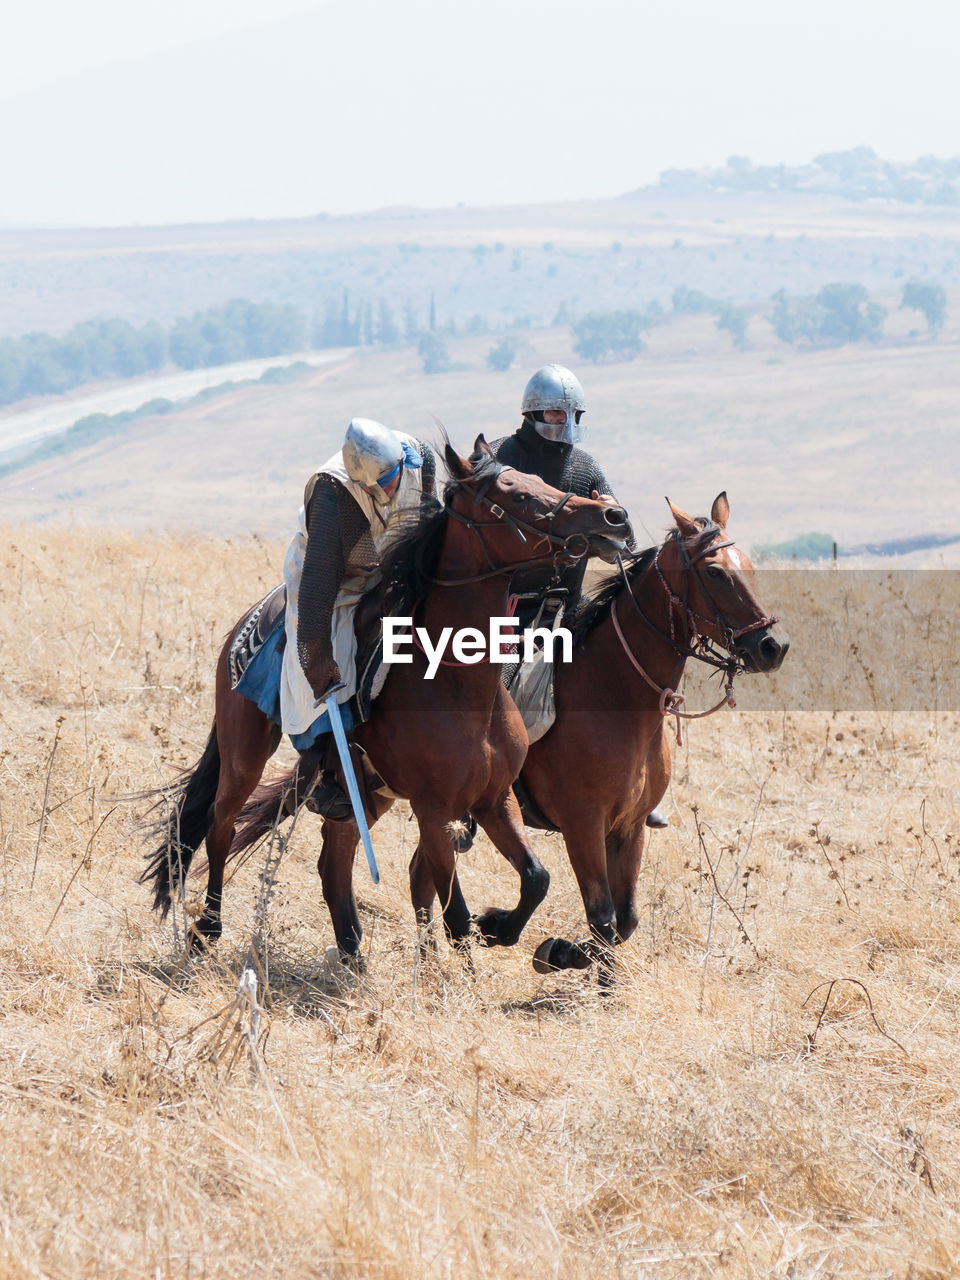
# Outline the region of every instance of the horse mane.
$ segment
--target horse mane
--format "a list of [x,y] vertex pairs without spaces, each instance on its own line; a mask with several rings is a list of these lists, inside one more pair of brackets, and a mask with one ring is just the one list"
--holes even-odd
[[[382,613],[409,617],[417,604],[433,585],[444,534],[449,517],[449,505],[456,493],[466,487],[463,481],[451,478],[445,485],[442,504],[435,499],[424,500],[417,509],[402,518],[381,563],[381,582],[364,594],[382,593]],[[495,457],[482,451],[475,451],[468,460],[473,466],[469,483],[495,478],[504,468]]]
[[[575,649],[580,648],[593,628],[608,614],[613,601],[623,587],[623,577],[616,573],[598,589],[596,593],[581,600],[575,609],[569,624]],[[698,533],[683,540],[685,546],[695,554],[706,548],[721,532],[720,527],[709,517],[697,517]],[[635,578],[649,568],[660,548],[654,545],[636,555],[625,569],[627,580],[632,585]],[[669,531],[662,546],[671,541],[681,542],[680,530],[674,528]]]

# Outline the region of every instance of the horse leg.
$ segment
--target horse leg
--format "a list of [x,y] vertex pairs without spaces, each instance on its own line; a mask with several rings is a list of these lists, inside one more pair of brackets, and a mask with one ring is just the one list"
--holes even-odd
[[546,895],[549,885],[549,873],[535,856],[527,840],[520,808],[512,789],[508,788],[490,807],[473,807],[474,816],[497,848],[508,860],[520,876],[520,900],[513,910],[490,908],[476,920],[481,938],[486,945],[514,946],[534,911]]
[[607,875],[606,850],[602,830],[591,827],[574,830],[564,829],[564,836],[569,858],[580,888],[592,937],[590,941],[575,942],[549,937],[535,950],[533,968],[540,974],[567,968],[586,969],[594,958],[599,964],[601,982],[606,984],[612,980],[614,967],[613,948],[616,938],[616,915]]
[[[363,970],[363,959],[360,953],[362,927],[353,887],[353,870],[359,839],[359,832],[355,821],[334,821],[326,818],[323,825],[323,841],[317,867],[321,880],[323,896],[330,913],[340,957],[344,964],[358,971]],[[365,809],[371,828],[391,806],[394,800],[365,788]]]
[[[454,946],[462,950],[469,939],[472,921],[457,877],[453,841],[447,821],[427,814],[417,814],[420,832],[419,851],[425,862],[441,905],[442,916],[447,937]],[[425,883],[420,880],[418,871],[418,884]]]
[[419,842],[409,863],[409,878],[411,898],[418,930],[420,957],[423,961],[429,952],[435,953],[437,949],[437,940],[430,927],[433,917],[433,906],[436,899],[436,891],[431,870]]
[[341,960],[347,966],[359,970],[363,967],[360,952],[362,928],[353,887],[353,866],[359,835],[357,823],[325,820],[323,826],[322,848],[317,864],[322,886],[323,896],[329,911]]
[[636,931],[639,919],[636,903],[636,891],[645,837],[645,827],[642,823],[627,832],[623,838],[608,835],[606,843],[607,863],[610,888],[616,915],[616,943],[623,943]]
[[252,701],[230,689],[224,659],[222,654],[217,671],[217,700],[216,723],[221,763],[211,823],[206,836],[208,879],[204,910],[193,924],[191,944],[194,949],[202,949],[208,942],[218,940],[222,933],[221,914],[224,870],[240,811],[259,781],[266,763],[281,742],[281,731]]

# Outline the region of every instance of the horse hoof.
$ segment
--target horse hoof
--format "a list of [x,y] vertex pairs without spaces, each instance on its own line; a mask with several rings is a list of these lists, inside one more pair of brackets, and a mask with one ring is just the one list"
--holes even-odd
[[593,961],[585,944],[571,942],[558,938],[549,938],[539,945],[533,957],[533,967],[537,973],[544,974],[570,969],[582,970],[588,968]]
[[338,950],[337,953],[340,964],[353,975],[358,976],[364,975],[366,971],[366,961],[364,956],[360,952],[354,953]]
[[192,954],[200,955],[206,952],[212,943],[218,942],[222,934],[222,924],[220,920],[200,915],[195,921],[190,929],[189,942],[189,948]]
[[508,909],[502,909],[490,908],[476,919],[476,926],[481,944],[489,947],[496,946],[511,946],[516,944],[517,936],[513,928],[508,927],[508,922],[512,914]]
[[533,969],[539,974],[543,975],[560,971],[551,963],[550,956],[557,938],[547,938],[537,948],[532,959]]

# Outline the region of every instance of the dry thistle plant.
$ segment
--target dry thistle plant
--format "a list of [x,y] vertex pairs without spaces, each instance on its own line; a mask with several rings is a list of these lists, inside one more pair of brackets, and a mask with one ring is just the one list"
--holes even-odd
[[[517,950],[473,953],[473,970],[443,942],[421,959],[406,883],[414,835],[401,805],[373,833],[384,880],[377,890],[357,876],[367,972],[356,982],[333,982],[324,953],[333,939],[315,872],[320,823],[308,813],[273,847],[238,868],[225,893],[223,941],[201,961],[185,955],[183,931],[151,916],[129,793],[157,784],[198,753],[210,723],[215,649],[232,618],[278,576],[282,548],[202,538],[166,539],[43,529],[13,531],[4,543],[0,681],[0,1064],[0,1276],[304,1276],[677,1276],[952,1276],[960,1272],[960,1078],[955,1031],[960,1002],[960,718],[949,702],[940,601],[910,599],[917,664],[902,676],[862,640],[857,692],[831,684],[827,624],[804,576],[777,610],[790,618],[797,675],[818,697],[810,709],[751,708],[745,680],[740,711],[690,726],[667,801],[671,828],[651,836],[641,875],[642,926],[623,949],[619,986],[603,995],[589,974],[533,975],[529,956],[544,935],[582,935],[582,905],[559,839],[535,837],[552,877],[550,893]],[[497,902],[512,890],[512,873],[483,838],[459,863],[470,901]],[[913,681],[924,662],[940,692],[913,710],[896,709],[895,680]],[[890,607],[882,593],[856,602],[859,611]]]

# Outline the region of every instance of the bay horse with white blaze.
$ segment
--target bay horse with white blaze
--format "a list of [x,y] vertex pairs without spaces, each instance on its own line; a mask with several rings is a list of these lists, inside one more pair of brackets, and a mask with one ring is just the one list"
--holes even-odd
[[713,503],[710,519],[694,519],[670,502],[675,527],[661,546],[647,551],[582,610],[574,635],[574,661],[558,667],[556,675],[556,720],[548,732],[529,748],[518,788],[532,803],[528,822],[561,832],[581,892],[592,939],[585,944],[550,938],[535,951],[534,966],[539,972],[585,967],[598,958],[604,979],[612,976],[613,946],[628,939],[638,926],[636,891],[649,812],[661,801],[670,779],[672,760],[667,731],[669,717],[689,718],[677,692],[688,658],[707,662],[726,676],[727,692],[715,709],[732,702],[732,682],[735,674],[772,672],[782,665],[790,641],[758,600],[751,560],[725,535],[730,508],[724,492]]
[[[415,651],[411,664],[392,667],[368,720],[351,734],[394,793],[408,798],[419,822],[421,854],[445,900],[444,920],[454,941],[467,937],[472,921],[455,880],[452,823],[470,810],[521,876],[520,901],[515,909],[488,912],[480,927],[488,943],[513,943],[546,892],[550,877],[531,851],[511,788],[527,746],[522,720],[499,684],[499,666],[442,667],[436,678],[425,682],[426,658]],[[510,576],[520,565],[566,563],[590,554],[614,560],[630,531],[625,511],[610,501],[577,498],[498,463],[481,436],[470,459],[460,458],[447,441],[444,454],[451,477],[443,504],[398,536],[383,564],[384,581],[405,584],[397,603],[434,637],[446,627],[488,629],[490,618],[507,614]],[[215,718],[204,754],[174,789],[174,808],[158,829],[163,837],[142,878],[152,881],[155,907],[165,914],[175,887],[181,890],[193,854],[205,838],[209,868],[205,909],[193,926],[196,942],[220,937],[223,876],[227,856],[247,846],[304,802],[316,781],[317,759],[304,752],[292,776],[260,790],[234,843],[237,821],[282,733],[254,703],[229,687],[228,653],[242,619],[228,636],[217,665]],[[359,956],[360,926],[350,880],[344,880],[342,859],[327,856],[327,832],[335,825],[348,828],[353,848],[358,832],[352,823],[326,824],[319,866],[341,953],[349,959]],[[393,801],[367,792],[373,821]]]

